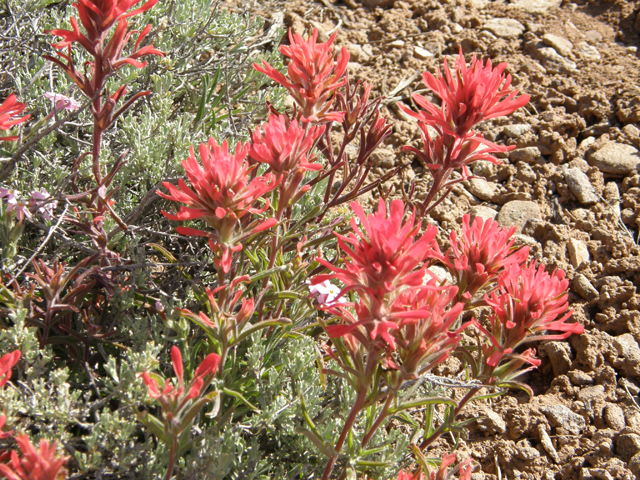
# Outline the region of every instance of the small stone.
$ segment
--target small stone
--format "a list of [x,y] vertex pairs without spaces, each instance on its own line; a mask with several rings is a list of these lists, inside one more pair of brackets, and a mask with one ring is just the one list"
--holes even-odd
[[627,434],[623,434],[618,436],[616,443],[616,454],[621,457],[624,461],[628,461],[634,456],[640,452],[640,435],[629,433]]
[[528,235],[520,234],[515,234],[511,237],[514,241],[514,246],[528,246],[530,247],[539,246],[539,242],[534,238]]
[[518,179],[525,183],[533,184],[537,179],[537,174],[533,170],[527,163],[523,162],[518,162],[517,167],[518,168],[517,175]]
[[638,51],[638,47],[636,46],[628,46],[626,47],[627,53],[632,54],[636,54]]
[[543,157],[538,147],[523,147],[525,148],[516,149],[510,152],[509,159],[513,162],[521,161],[527,163],[534,163]]
[[552,426],[557,427],[561,427],[571,434],[578,435],[587,427],[586,422],[584,418],[567,407],[563,405],[548,405],[541,408],[541,410],[548,418]]
[[627,333],[613,338],[613,344],[618,352],[618,355],[624,358],[624,370],[636,376],[640,376],[640,348],[634,337],[631,334]]
[[495,18],[485,22],[482,28],[489,31],[499,37],[504,38],[516,38],[522,35],[525,29],[525,26],[516,20],[507,18]]
[[576,45],[576,52],[583,60],[590,61],[597,61],[601,60],[601,56],[598,49],[596,47],[592,46],[585,42],[581,42]]
[[565,375],[570,369],[572,361],[571,354],[571,350],[569,344],[565,342],[556,341],[552,341],[545,344],[544,348],[550,360],[555,376]]
[[558,8],[561,4],[563,0],[512,0],[511,4],[515,7],[526,11],[530,13],[545,13],[554,8]]
[[556,464],[560,464],[560,459],[558,454],[547,432],[542,424],[538,424],[538,430],[540,438],[541,443],[543,447]]
[[603,37],[601,33],[596,30],[589,30],[584,34],[587,41],[594,43],[602,42],[603,41]]
[[372,164],[376,167],[389,168],[393,168],[395,165],[397,154],[393,151],[388,149],[382,148],[377,148],[371,155]]
[[531,130],[531,125],[527,124],[515,124],[513,125],[508,125],[503,128],[503,133],[507,136],[511,138],[516,138],[521,136]]
[[452,285],[454,282],[453,278],[450,272],[446,268],[436,265],[434,265],[428,268],[432,275],[427,273],[424,278],[425,283],[433,279],[435,274],[436,279],[440,282],[444,282],[444,284]]
[[573,48],[572,42],[567,39],[563,37],[551,34],[544,34],[542,38],[543,43],[555,49],[560,55],[565,56],[570,56]]
[[584,388],[578,392],[577,399],[583,402],[586,403],[604,399],[605,394],[605,390],[603,385],[597,385],[593,386]]
[[415,47],[414,48],[414,56],[419,59],[424,60],[430,57],[434,57],[434,54],[427,50],[421,47],[417,46]]
[[623,389],[632,395],[636,395],[640,393],[640,387],[631,381],[623,377],[620,377],[617,382],[619,387]]
[[470,220],[473,221],[477,217],[481,218],[484,222],[485,221],[490,219],[494,221],[498,213],[497,211],[489,207],[483,206],[476,206],[470,209]]
[[627,124],[629,125],[626,125],[621,129],[624,134],[630,139],[637,139],[640,135],[640,130],[636,126],[632,124]]
[[640,164],[640,156],[638,156],[638,150],[632,146],[615,142],[609,142],[597,151],[589,155],[587,159],[590,164],[600,169],[603,173],[607,173],[615,175],[626,175],[637,169]]
[[405,43],[403,40],[397,39],[399,40],[395,40],[389,43],[389,46],[396,48],[402,47],[406,44]]
[[367,54],[364,49],[361,45],[352,43],[346,46],[346,48],[350,55],[350,60],[361,63],[366,62],[370,59],[370,55]]
[[531,201],[526,201],[514,200],[503,205],[497,217],[498,223],[503,227],[509,227],[513,225],[517,227],[518,234],[530,219],[542,219],[542,215],[539,206],[535,203]]
[[618,431],[623,429],[626,425],[624,412],[622,408],[615,404],[607,404],[604,410],[604,418],[605,422],[608,426],[614,430]]
[[634,455],[628,463],[628,467],[634,475],[638,478],[640,477],[640,453]]
[[583,274],[579,274],[575,276],[572,284],[575,291],[582,297],[586,300],[592,300],[598,298],[599,292]]
[[577,71],[577,64],[574,62],[562,56],[552,47],[539,47],[538,51],[542,59],[543,64],[550,73],[564,73]]
[[580,370],[574,370],[567,373],[567,375],[573,384],[577,386],[582,386],[595,383],[594,382],[593,378],[586,373]]
[[469,189],[471,193],[482,200],[487,201],[491,201],[498,193],[498,186],[493,182],[488,182],[483,179],[474,178],[469,181],[470,185]]
[[500,436],[506,432],[506,424],[502,417],[492,410],[488,408],[484,410],[482,416],[478,421],[478,428],[482,431],[486,432],[491,435],[499,434]]
[[599,198],[596,193],[594,188],[586,174],[577,168],[570,168],[565,171],[565,178],[569,188],[579,202],[583,204],[593,204],[598,202]]
[[568,241],[567,247],[571,263],[575,269],[584,264],[588,264],[590,260],[590,255],[586,244],[582,241],[571,237]]

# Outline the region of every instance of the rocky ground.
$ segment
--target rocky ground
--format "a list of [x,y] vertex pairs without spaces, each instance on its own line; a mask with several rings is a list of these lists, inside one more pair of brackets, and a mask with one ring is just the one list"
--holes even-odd
[[[411,106],[410,92],[423,89],[419,74],[426,70],[434,73],[445,57],[456,55],[459,50],[507,64],[517,88],[531,95],[531,104],[510,117],[486,123],[483,134],[491,140],[516,147],[500,167],[482,162],[473,172],[487,179],[464,182],[431,216],[444,232],[457,228],[463,213],[495,218],[501,225],[518,225],[518,241],[531,247],[534,258],[565,271],[572,283],[570,301],[575,319],[585,325],[586,332],[565,342],[547,342],[537,346],[544,363],[526,379],[537,395],[530,401],[525,395],[506,396],[490,405],[468,408],[465,415],[484,415],[458,450],[478,462],[473,479],[630,479],[640,475],[640,293],[640,249],[638,242],[640,219],[640,59],[640,2],[628,0],[577,0],[573,3],[556,0],[381,0],[308,1],[250,0],[241,7],[264,17],[272,24],[281,22],[299,32],[316,27],[322,40],[339,27],[337,45],[346,46],[351,55],[350,76],[371,82],[378,94],[385,95],[385,112],[394,124],[394,134],[375,156],[376,175],[412,158],[399,154],[399,146],[419,143],[418,126],[397,108],[398,101]],[[412,179],[417,180],[417,196],[424,195],[428,178],[417,161],[399,177],[384,186],[398,191]],[[445,368],[453,374],[458,366],[454,358]]]

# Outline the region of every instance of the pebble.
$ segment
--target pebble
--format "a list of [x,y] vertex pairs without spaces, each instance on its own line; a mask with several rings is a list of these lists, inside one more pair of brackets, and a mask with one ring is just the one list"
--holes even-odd
[[626,391],[628,390],[629,394],[633,395],[637,395],[640,391],[640,387],[631,381],[621,376],[618,380],[618,386]]
[[605,389],[603,385],[594,385],[596,386],[587,387],[579,391],[577,397],[581,402],[587,403],[604,399],[605,393]]
[[640,477],[640,453],[639,453],[635,455],[634,455],[628,463],[628,467],[631,471],[636,477],[636,478]]
[[556,464],[560,464],[560,459],[558,454],[547,432],[542,424],[538,424],[538,430],[541,443],[543,447]]
[[486,432],[491,435],[497,434],[501,435],[505,433],[507,427],[505,422],[499,414],[490,409],[485,409],[482,413],[482,417],[478,421],[478,427],[481,431]]
[[588,264],[590,261],[590,255],[587,246],[583,241],[573,238],[569,238],[567,245],[569,255],[572,266],[577,269],[583,264]]
[[572,284],[575,291],[582,297],[586,300],[591,300],[595,299],[599,296],[599,292],[583,274],[579,274],[574,277]]
[[607,173],[615,175],[626,175],[637,169],[640,164],[640,157],[637,149],[630,145],[622,144],[615,142],[607,142],[603,147],[589,155],[587,159],[590,164],[600,169],[603,173]]
[[[454,280],[450,272],[446,268],[436,265],[434,265],[428,268],[431,273],[435,275],[439,281],[444,283],[450,285],[454,284]],[[424,278],[425,282],[427,282],[434,278],[431,274],[427,274]]]
[[589,30],[584,34],[587,41],[594,43],[600,42],[604,39],[601,33],[596,30]]
[[471,193],[482,200],[487,201],[491,201],[498,193],[498,187],[496,183],[492,182],[488,182],[482,179],[474,178],[469,181],[469,189]]
[[621,213],[620,206],[620,193],[617,183],[612,181],[606,183],[604,188],[603,195],[605,199],[609,205],[614,211],[619,218]]
[[517,162],[517,178],[525,183],[533,184],[537,179],[537,175],[533,170],[527,163],[523,162]]
[[507,136],[511,138],[516,138],[521,136],[531,130],[531,125],[527,124],[515,124],[513,125],[508,125],[503,128],[503,133]]
[[566,342],[552,341],[543,345],[548,356],[553,369],[554,375],[557,376],[566,374],[570,369],[572,360],[571,355],[571,350],[569,344]]
[[394,47],[398,47],[396,48],[402,47],[406,44],[405,43],[403,40],[397,39],[399,40],[395,40],[389,43],[389,46]]
[[596,47],[592,46],[585,42],[581,42],[576,45],[576,52],[583,60],[592,61],[597,61],[601,60],[601,56],[598,49]]
[[619,435],[616,442],[616,454],[621,457],[624,461],[628,461],[634,456],[640,452],[640,435],[629,433]]
[[509,227],[513,225],[517,227],[516,231],[521,232],[523,228],[530,219],[542,219],[540,208],[536,203],[529,201],[514,200],[503,205],[497,217],[498,223],[503,227]]
[[571,434],[578,435],[586,428],[586,421],[582,416],[574,412],[569,408],[563,405],[550,405],[542,407],[541,411],[546,415],[553,427],[561,427]]
[[628,138],[633,139],[640,137],[640,130],[636,126],[632,124],[629,124],[624,126],[621,130]]
[[594,382],[593,378],[583,371],[579,370],[574,370],[567,373],[567,375],[571,381],[574,385],[581,386],[591,384]]
[[495,35],[502,38],[516,38],[522,35],[525,30],[525,26],[521,23],[514,19],[506,18],[493,18],[486,22],[485,23],[482,28],[489,31]]
[[554,8],[558,8],[561,4],[563,0],[512,0],[511,4],[515,7],[526,11],[530,13],[545,13]]
[[362,45],[352,43],[346,46],[346,48],[350,55],[350,60],[357,62],[367,62],[372,57],[365,50]]
[[577,64],[574,62],[562,56],[552,47],[539,47],[538,51],[542,58],[542,61],[544,65],[550,73],[560,73],[573,72],[577,71]]
[[533,146],[531,147],[526,147],[514,150],[510,152],[509,157],[510,161],[514,162],[521,161],[527,163],[534,163],[538,160],[542,158],[541,152],[538,147]]
[[489,207],[483,206],[476,206],[470,209],[470,220],[472,221],[478,217],[485,221],[489,219],[494,220],[499,212]]
[[573,49],[573,45],[571,41],[563,37],[551,34],[544,34],[542,38],[543,43],[555,49],[560,55],[565,56],[570,56]]
[[382,148],[377,148],[371,155],[371,159],[374,166],[378,167],[387,168],[393,168],[395,165],[397,154],[393,151],[388,149]]
[[416,46],[415,48],[414,46],[414,56],[419,59],[424,60],[430,57],[434,57],[434,54],[427,50],[421,47]]
[[586,174],[577,168],[570,168],[565,171],[565,178],[569,188],[579,202],[587,205],[597,203],[599,200],[594,188]]
[[606,424],[611,428],[618,431],[623,429],[625,427],[626,423],[623,409],[619,406],[615,404],[607,404],[605,407],[603,416]]
[[613,344],[618,352],[619,356],[623,357],[626,364],[624,369],[637,375],[640,374],[640,348],[634,337],[631,334],[627,333],[613,338]]

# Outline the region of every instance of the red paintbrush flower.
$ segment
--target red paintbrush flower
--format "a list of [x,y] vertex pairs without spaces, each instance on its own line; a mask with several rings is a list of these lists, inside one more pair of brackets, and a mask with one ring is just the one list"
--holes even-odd
[[4,475],[8,480],[62,480],[67,477],[62,469],[69,458],[62,456],[58,457],[55,452],[56,448],[55,443],[50,444],[45,440],[40,440],[38,449],[32,445],[27,436],[23,434],[17,437],[16,440],[22,453],[22,458],[18,456],[17,452],[12,450],[10,460],[7,464],[0,464],[0,474]]
[[4,355],[0,358],[0,389],[10,380],[12,373],[12,368],[16,365],[22,355],[19,349]]
[[322,169],[322,164],[308,162],[307,154],[324,131],[326,127],[322,126],[311,127],[307,130],[299,126],[296,120],[291,121],[283,115],[271,114],[268,122],[262,125],[264,136],[257,130],[253,132],[251,148],[248,153],[252,160],[269,165],[271,171],[276,174],[283,175],[300,171],[316,171]]
[[[486,363],[493,367],[497,366],[502,356],[511,353],[522,343],[541,340],[556,340],[565,339],[572,334],[581,334],[585,328],[578,323],[565,323],[574,312],[568,311],[568,288],[569,282],[562,271],[555,271],[551,274],[546,272],[544,265],[537,265],[534,261],[525,267],[515,264],[508,265],[498,279],[498,289],[485,297],[485,302],[492,308],[493,313],[490,317],[490,332],[474,320],[474,325],[488,337],[494,349]],[[547,331],[563,332],[556,334],[546,334]]]
[[428,259],[439,255],[439,248],[435,239],[437,231],[434,226],[429,226],[422,236],[416,239],[421,225],[415,223],[415,214],[411,214],[404,223],[405,206],[401,200],[393,200],[388,214],[385,202],[381,200],[376,213],[367,216],[357,202],[352,202],[351,206],[359,220],[360,226],[354,217],[351,221],[352,233],[347,237],[337,234],[339,247],[346,253],[348,258],[344,258],[344,268],[338,268],[321,258],[317,260],[334,273],[313,277],[312,285],[336,278],[347,286],[342,293],[354,289],[364,293],[368,296],[375,296],[381,299],[391,292],[399,294],[401,289],[415,287],[422,285],[426,267],[423,263]]
[[336,36],[337,32],[333,34],[326,43],[317,43],[318,30],[314,30],[310,38],[306,39],[290,30],[289,32],[290,46],[280,46],[280,52],[291,60],[288,66],[288,78],[279,72],[264,60],[262,66],[254,64],[255,69],[265,74],[287,89],[301,109],[303,121],[314,122],[326,122],[335,121],[340,122],[344,116],[344,112],[334,112],[330,111],[335,90],[346,83],[344,76],[349,58],[349,54],[344,46],[339,54],[336,62],[333,57],[331,46]]
[[481,121],[511,114],[528,103],[530,98],[527,94],[517,97],[519,91],[511,88],[511,75],[502,75],[508,64],[502,63],[493,69],[491,59],[484,64],[474,56],[468,68],[465,62],[461,49],[455,65],[455,72],[452,73],[445,58],[443,76],[438,68],[438,78],[427,72],[423,72],[423,83],[443,101],[440,109],[421,95],[414,94],[413,99],[423,110],[418,113],[403,109],[408,114],[448,135],[464,137]]
[[481,288],[497,278],[499,274],[507,266],[513,264],[522,265],[528,257],[529,247],[517,248],[513,246],[516,239],[511,239],[517,228],[504,229],[499,227],[498,223],[490,219],[484,220],[477,216],[470,226],[470,215],[463,215],[462,237],[458,239],[455,232],[451,232],[450,239],[451,247],[443,259],[456,281],[459,288],[460,295],[468,300],[474,296]]
[[[26,107],[26,104],[17,102],[15,94],[10,94],[4,102],[0,106],[0,130],[8,130],[16,125],[27,121],[31,117],[28,115],[17,118],[16,117],[23,112]],[[9,141],[13,141],[18,140],[19,136],[9,136],[7,137],[0,137],[0,140]]]
[[[220,242],[230,245],[234,243],[234,230],[239,220],[248,214],[261,214],[269,208],[269,200],[265,199],[263,207],[256,206],[257,201],[266,193],[277,187],[278,182],[272,174],[251,178],[251,172],[256,166],[249,167],[245,159],[250,146],[238,143],[234,154],[230,153],[226,141],[220,147],[212,137],[207,144],[201,144],[199,150],[202,166],[197,161],[192,146],[189,158],[182,163],[193,190],[180,178],[178,188],[167,181],[162,183],[169,191],[169,195],[158,190],[158,195],[169,200],[186,204],[175,215],[162,211],[168,219],[181,221],[201,218],[215,231]],[[275,219],[269,219],[254,226],[251,230],[255,232],[269,228],[275,224]],[[178,231],[187,235],[198,235],[210,237],[209,233],[178,226]]]

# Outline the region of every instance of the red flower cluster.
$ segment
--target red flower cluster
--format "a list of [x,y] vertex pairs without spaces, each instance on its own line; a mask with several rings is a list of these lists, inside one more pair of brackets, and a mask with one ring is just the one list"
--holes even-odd
[[162,387],[157,379],[144,372],[141,375],[146,386],[150,397],[159,401],[163,409],[166,418],[170,420],[179,418],[181,412],[190,400],[200,397],[202,393],[211,382],[217,370],[220,361],[220,357],[214,353],[208,355],[196,370],[192,381],[185,392],[185,388],[182,357],[180,350],[175,345],[171,351],[172,364],[178,381],[175,386],[167,379]]
[[280,46],[280,52],[291,60],[288,66],[288,78],[279,72],[264,60],[262,66],[254,64],[255,69],[265,74],[287,89],[301,109],[302,121],[307,122],[316,122],[320,123],[335,121],[340,122],[344,116],[344,112],[331,112],[335,90],[343,85],[347,81],[344,77],[349,59],[349,54],[344,46],[339,54],[336,62],[333,57],[331,46],[337,33],[336,31],[326,43],[317,43],[318,31],[314,30],[310,38],[306,39],[290,30],[289,34],[290,46]]
[[[140,8],[127,12],[130,8],[142,0],[79,0],[74,5],[87,35],[80,32],[77,20],[73,16],[70,20],[73,30],[55,29],[49,32],[64,39],[53,46],[59,50],[67,48],[68,54],[56,52],[66,63],[54,57],[46,56],[44,57],[60,66],[75,82],[88,98],[92,98],[101,91],[107,78],[124,65],[129,64],[137,68],[143,68],[147,63],[138,61],[139,58],[150,55],[166,55],[151,45],[139,48],[140,44],[151,30],[152,25],[147,25],[140,33],[135,43],[133,53],[127,56],[122,56],[123,51],[133,33],[128,31],[128,23],[126,18],[145,12],[154,6],[158,0],[150,0]],[[71,47],[77,41],[95,60],[90,62],[92,74],[90,79],[76,70],[72,60]],[[109,31],[117,21],[115,32],[104,46]],[[111,98],[115,103],[125,92],[116,92],[117,98]]]
[[12,373],[12,368],[16,365],[22,355],[19,349],[4,355],[0,358],[0,389],[10,380]]
[[5,463],[0,463],[0,473],[9,480],[62,480],[67,477],[65,473],[62,469],[69,458],[62,456],[58,457],[55,452],[56,448],[55,443],[51,444],[45,440],[41,440],[38,449],[32,445],[27,436],[23,434],[18,436],[16,440],[23,456],[19,457],[16,451],[11,451],[9,462]]
[[397,351],[399,363],[389,357],[386,364],[401,371],[409,378],[429,369],[445,359],[460,339],[459,330],[451,330],[464,305],[454,302],[458,289],[454,287],[438,287],[435,280],[424,286],[428,259],[441,257],[435,238],[437,230],[431,225],[422,236],[416,238],[420,229],[413,214],[403,223],[405,208],[401,200],[392,201],[389,215],[382,200],[375,214],[366,216],[360,205],[355,202],[351,205],[360,222],[361,228],[354,218],[351,225],[354,232],[347,237],[336,234],[340,248],[345,251],[344,268],[339,268],[320,258],[319,262],[334,273],[314,277],[312,284],[334,279],[340,280],[345,286],[340,295],[355,290],[359,299],[357,303],[333,303],[320,308],[339,317],[345,323],[324,327],[331,338],[352,336],[370,352],[377,349]]
[[[0,106],[0,130],[8,130],[16,125],[27,121],[31,115],[15,118],[22,113],[27,105],[16,101],[16,94],[10,94],[4,102]],[[19,136],[8,136],[6,137],[0,137],[0,140],[7,141],[13,141],[18,140]]]
[[[498,279],[498,289],[485,297],[486,303],[494,310],[489,320],[490,324],[490,332],[475,320],[473,324],[489,338],[490,343],[484,351],[488,366],[496,367],[504,355],[510,354],[521,344],[529,341],[566,339],[572,334],[581,334],[585,328],[578,323],[566,323],[573,311],[568,311],[568,296],[567,291],[569,282],[562,271],[555,271],[551,274],[547,273],[544,266],[532,262],[526,267],[515,264],[509,265]],[[533,356],[534,352],[530,350],[521,356],[529,363],[536,366],[540,363]],[[558,334],[545,334],[547,330],[562,332]]]
[[515,240],[511,238],[515,232],[516,228],[504,229],[500,228],[497,222],[490,219],[484,220],[477,216],[470,226],[470,217],[467,213],[463,218],[462,237],[458,239],[456,233],[452,231],[450,235],[451,248],[442,259],[452,273],[457,282],[461,295],[467,300],[471,299],[480,289],[489,283],[496,280],[499,274],[506,267],[513,264],[521,265],[526,261],[529,251],[528,247],[518,248],[514,247]]
[[[418,120],[424,146],[422,151],[410,146],[403,147],[403,149],[415,153],[432,174],[434,181],[421,210],[433,208],[436,195],[440,190],[451,187],[454,183],[470,177],[467,166],[474,161],[483,160],[500,163],[493,154],[507,152],[516,146],[503,147],[485,139],[472,129],[481,121],[509,114],[528,103],[529,95],[522,95],[516,98],[519,92],[510,88],[512,76],[503,74],[507,64],[503,63],[494,68],[489,59],[485,64],[473,57],[471,64],[468,68],[461,50],[455,65],[455,72],[451,71],[445,59],[444,66],[444,77],[439,69],[437,78],[427,72],[423,73],[423,83],[441,99],[442,105],[438,107],[420,95],[414,94],[413,99],[422,110],[417,113],[400,105],[403,111]],[[462,179],[450,180],[451,173],[458,168],[462,169]],[[427,127],[433,128],[437,133],[433,139]]]
[[262,208],[255,205],[264,195],[278,186],[279,182],[272,174],[251,178],[251,173],[258,165],[249,166],[245,159],[250,146],[238,143],[234,154],[229,153],[226,140],[220,147],[212,137],[207,144],[201,144],[199,150],[202,166],[197,161],[192,146],[189,158],[182,163],[193,190],[180,178],[178,187],[168,182],[162,182],[169,194],[158,191],[158,195],[169,200],[186,204],[180,208],[176,215],[162,211],[168,219],[180,221],[195,219],[203,219],[215,232],[210,232],[184,227],[177,227],[178,232],[185,235],[203,236],[210,238],[210,246],[217,255],[217,264],[226,272],[230,270],[232,252],[242,250],[241,241],[254,234],[272,227],[277,223],[273,217],[264,221],[241,222],[247,214],[261,214],[269,208],[269,200],[265,199]]

